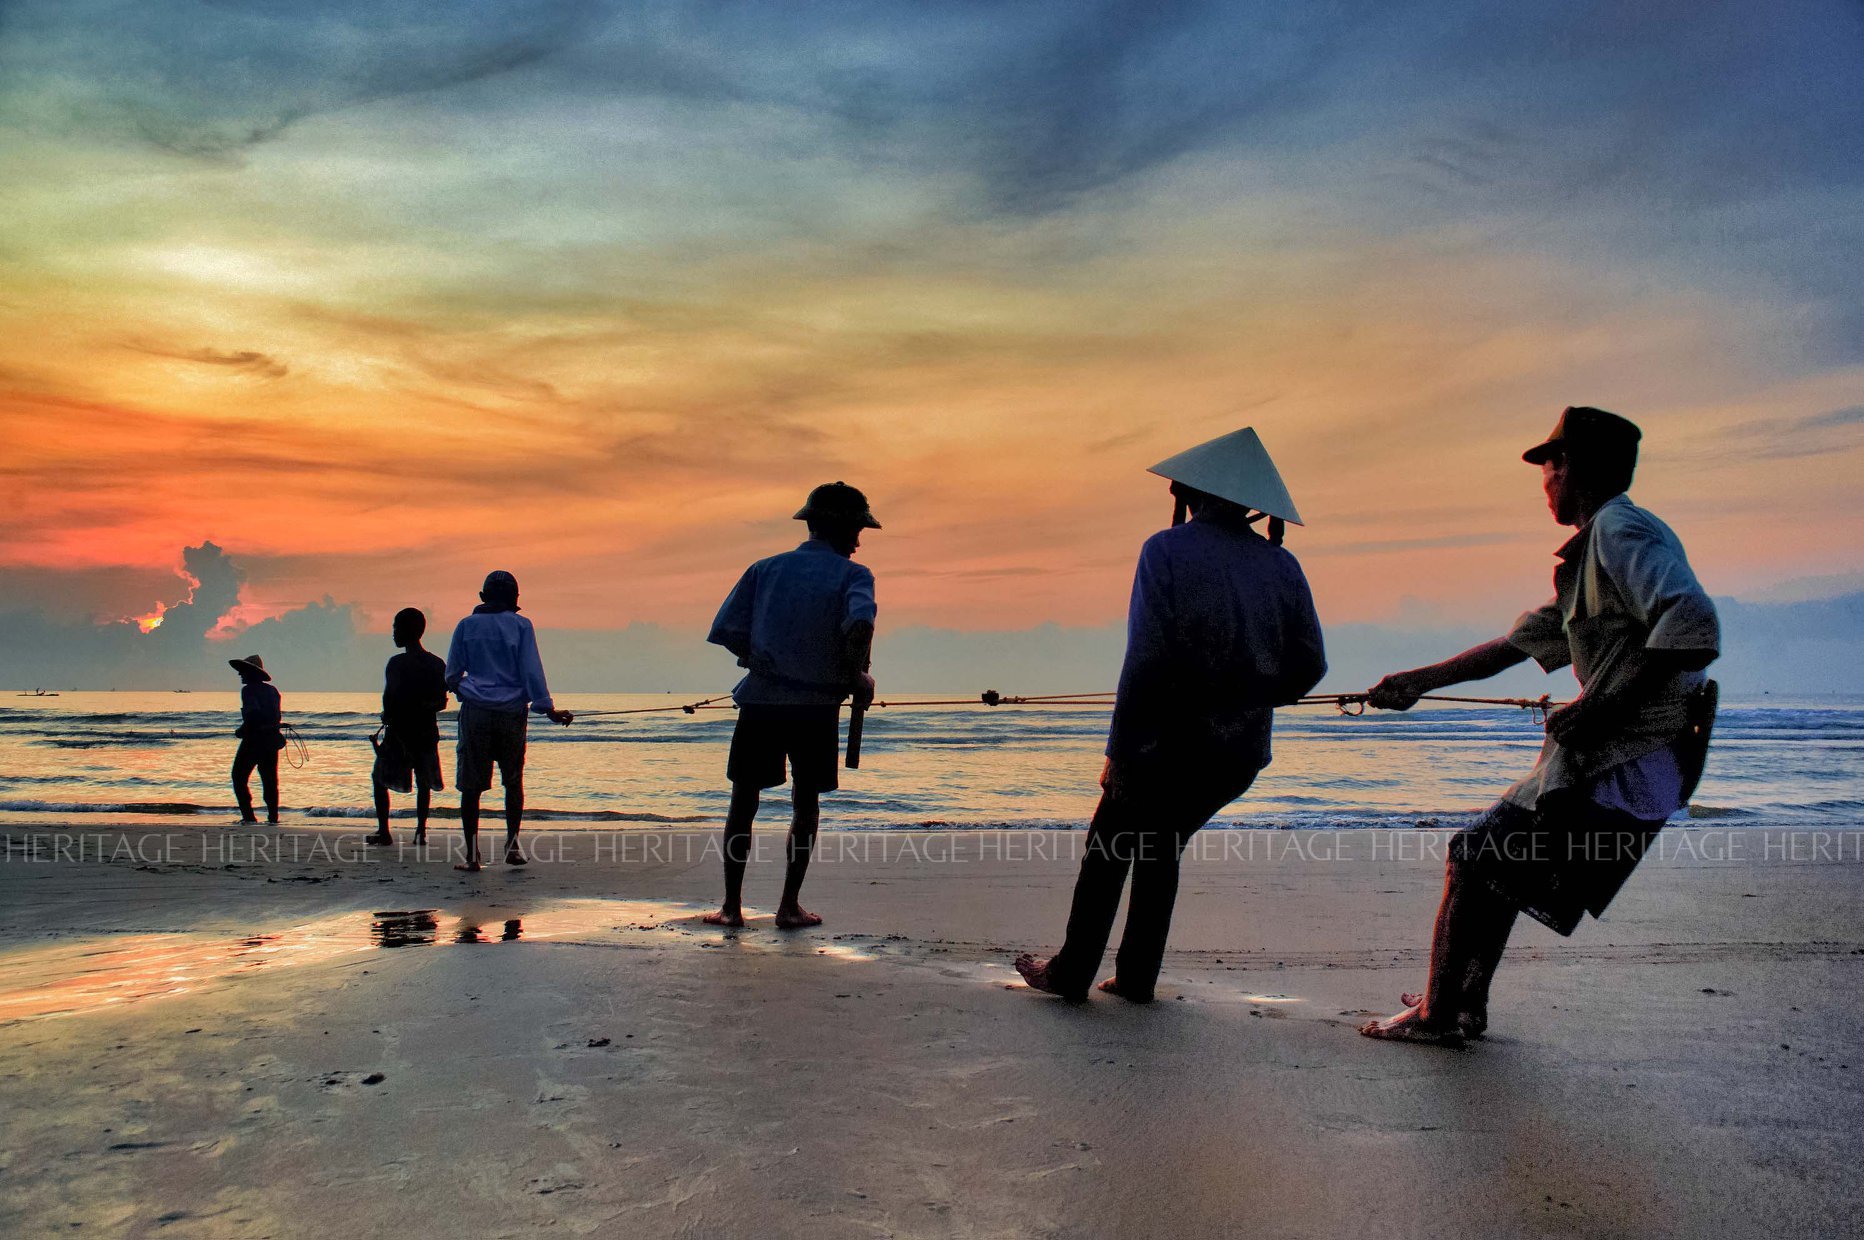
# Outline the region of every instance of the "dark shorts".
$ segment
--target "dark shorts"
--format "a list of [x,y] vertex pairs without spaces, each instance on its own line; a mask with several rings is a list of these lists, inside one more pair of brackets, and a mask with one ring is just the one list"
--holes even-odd
[[740,707],[728,758],[727,777],[734,784],[749,784],[761,789],[779,786],[786,782],[786,758],[797,791],[828,792],[838,788],[839,731],[839,705],[768,705],[748,704]]
[[458,716],[459,727],[456,759],[456,787],[463,792],[483,792],[491,786],[493,765],[498,765],[501,783],[508,786],[521,782],[524,767],[528,718],[526,712],[498,712],[462,703]]
[[1618,893],[1663,825],[1596,805],[1580,793],[1545,795],[1535,811],[1502,800],[1450,841],[1450,856],[1498,894],[1561,935],[1570,935],[1587,912],[1600,917]]
[[444,788],[438,740],[405,742],[391,730],[383,733],[377,745],[372,775],[374,782],[390,790],[406,793],[418,788],[429,790],[440,790]]

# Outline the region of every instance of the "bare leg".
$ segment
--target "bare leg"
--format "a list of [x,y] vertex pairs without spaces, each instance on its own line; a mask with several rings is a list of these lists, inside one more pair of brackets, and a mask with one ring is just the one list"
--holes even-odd
[[821,917],[802,908],[799,902],[800,889],[806,876],[819,823],[819,794],[813,789],[806,790],[793,788],[793,818],[787,846],[787,859],[785,882],[775,919],[777,927],[784,929],[802,928],[821,924]]
[[389,789],[379,782],[373,782],[374,804],[378,828],[375,834],[366,838],[365,842],[383,844],[393,843],[389,825],[391,808]]
[[524,865],[529,863],[518,845],[524,807],[524,789],[521,777],[504,785],[506,828],[507,832],[504,859],[505,863],[511,865]]
[[753,822],[759,806],[760,790],[752,784],[734,784],[724,829],[723,858],[725,897],[719,912],[707,915],[703,920],[709,924],[741,928],[745,924],[742,912],[742,886],[749,855]]
[[432,797],[432,789],[426,786],[417,786],[417,828],[414,841],[417,845],[425,843],[428,823],[431,811]]
[[1453,1044],[1468,1036],[1479,1036],[1485,1027],[1489,982],[1501,959],[1516,913],[1512,905],[1491,893],[1483,883],[1470,877],[1463,862],[1453,860],[1447,864],[1445,889],[1433,933],[1430,976],[1423,995],[1405,995],[1405,1000],[1419,1000],[1394,1017],[1362,1026],[1361,1032],[1373,1037]]
[[454,868],[476,872],[482,868],[477,842],[482,790],[461,790],[461,822],[466,854],[465,862]]

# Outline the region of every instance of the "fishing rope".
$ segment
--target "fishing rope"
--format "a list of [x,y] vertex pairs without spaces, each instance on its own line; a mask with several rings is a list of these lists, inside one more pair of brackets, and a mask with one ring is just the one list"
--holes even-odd
[[[876,699],[867,708],[896,710],[944,706],[1061,706],[1112,707],[1117,699],[1113,691],[1036,695],[1006,695],[992,688],[973,698],[951,699]],[[1538,722],[1544,723],[1549,713],[1566,703],[1556,702],[1548,694],[1537,698],[1495,698],[1425,694],[1415,700],[1472,705],[1511,707],[1530,711]],[[733,710],[727,693],[694,702],[664,706],[575,712],[577,719],[677,712],[693,715],[703,710]],[[1357,717],[1364,715],[1370,704],[1368,693],[1308,695],[1287,705],[1305,706],[1332,705],[1342,716]]]
[[690,715],[706,709],[715,710],[733,709],[734,707],[715,705],[728,699],[731,694],[724,694],[690,703],[655,707],[611,710],[579,711],[575,713],[577,718],[620,716],[678,711]]
[[308,749],[305,743],[293,725],[289,723],[283,723],[280,730],[285,734],[287,743],[285,752],[288,764],[295,769],[301,769],[308,764]]

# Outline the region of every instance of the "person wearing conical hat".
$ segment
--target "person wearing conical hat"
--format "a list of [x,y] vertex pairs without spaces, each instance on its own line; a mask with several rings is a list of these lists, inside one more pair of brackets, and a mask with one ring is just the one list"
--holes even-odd
[[1579,698],[1548,716],[1545,742],[1535,768],[1472,825],[1450,839],[1445,891],[1437,914],[1426,988],[1400,997],[1405,1010],[1360,1028],[1370,1038],[1455,1045],[1486,1031],[1489,987],[1519,911],[1568,936],[1587,913],[1601,916],[1670,815],[1686,804],[1703,767],[1716,690],[1702,673],[1720,649],[1717,614],[1670,527],[1628,499],[1642,433],[1632,422],[1598,407],[1565,408],[1548,438],[1522,455],[1539,468],[1555,522],[1577,530],[1557,552],[1553,599],[1521,616],[1508,634],[1434,665],[1387,675],[1368,694],[1374,707],[1403,710],[1441,687],[1489,677],[1532,658],[1549,672],[1571,664],[1582,688]]
[[856,708],[872,703],[875,686],[868,669],[876,613],[873,572],[852,560],[864,530],[881,528],[861,490],[839,481],[815,487],[794,518],[806,522],[810,536],[798,548],[751,564],[721,606],[707,640],[728,649],[748,672],[732,692],[739,711],[725,773],[732,787],[723,840],[724,901],[704,922],[729,927],[743,927],[742,888],[761,790],[792,783],[792,815],[784,886],[774,917],[780,930],[820,925],[822,917],[801,907],[800,894],[819,824],[819,795],[837,789],[839,703],[852,696]]
[[1099,989],[1137,1003],[1152,1000],[1169,931],[1184,846],[1195,832],[1247,789],[1271,758],[1272,709],[1305,696],[1326,672],[1323,638],[1307,581],[1296,557],[1281,545],[1285,523],[1302,521],[1255,430],[1247,427],[1162,461],[1150,471],[1168,479],[1177,505],[1173,526],[1150,537],[1141,551],[1129,608],[1127,647],[1110,728],[1100,801],[1089,828],[1063,947],[1048,960],[1025,952],[1014,964],[1030,987],[1084,1001],[1102,960],[1129,871],[1133,885],[1114,974]]
[[241,678],[241,723],[235,733],[239,742],[232,769],[232,781],[242,824],[257,824],[249,785],[252,772],[258,771],[269,824],[279,823],[278,755],[286,744],[282,729],[282,697],[258,654],[228,661]]

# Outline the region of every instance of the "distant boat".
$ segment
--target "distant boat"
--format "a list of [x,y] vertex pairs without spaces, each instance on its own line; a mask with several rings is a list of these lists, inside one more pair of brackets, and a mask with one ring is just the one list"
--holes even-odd
[[182,688],[180,689],[173,690],[174,693],[182,694],[191,693],[189,689]]
[[16,696],[25,697],[56,697],[61,695],[55,691],[49,692],[42,689],[36,689],[30,692],[20,692]]

